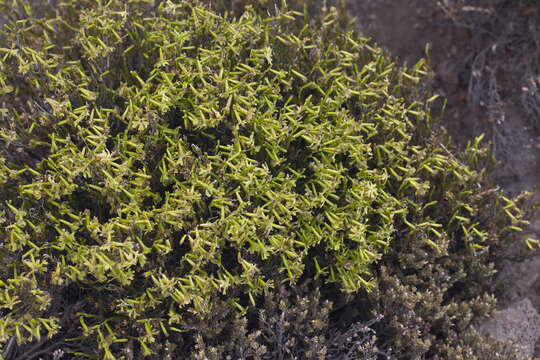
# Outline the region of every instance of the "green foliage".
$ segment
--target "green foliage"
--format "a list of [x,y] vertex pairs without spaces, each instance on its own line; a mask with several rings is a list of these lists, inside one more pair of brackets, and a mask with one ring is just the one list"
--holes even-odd
[[[408,69],[399,68],[376,46],[341,29],[335,8],[325,11],[318,26],[306,22],[307,14],[282,7],[262,16],[250,9],[231,19],[190,1],[168,2],[75,0],[57,3],[55,7],[25,1],[0,5],[12,17],[0,33],[0,71],[1,119],[0,196],[1,246],[0,343],[15,337],[20,344],[60,334],[73,340],[95,339],[98,347],[91,355],[107,359],[164,353],[164,339],[183,351],[205,351],[212,330],[208,325],[219,308],[248,315],[261,306],[264,295],[306,279],[325,286],[324,296],[341,298],[336,289],[352,298],[370,299],[370,308],[389,317],[390,305],[418,310],[420,317],[437,318],[438,314],[417,296],[417,290],[434,296],[438,307],[449,301],[451,286],[471,275],[463,291],[454,289],[455,297],[469,307],[493,273],[489,264],[500,242],[526,223],[517,202],[487,187],[483,166],[488,153],[475,141],[462,156],[453,155],[431,130],[428,99],[422,86],[425,73],[423,61]],[[393,349],[406,354],[445,354],[461,340],[456,320],[462,313],[483,315],[490,310],[455,308],[452,302],[444,314],[439,337],[457,338],[455,342],[436,344],[437,336],[416,326],[414,334],[395,334]],[[67,310],[58,304],[84,300],[76,316],[81,326],[68,330],[59,315]],[[417,285],[399,283],[401,277],[417,277]],[[395,331],[404,318],[385,324]],[[419,275],[398,273],[414,269]],[[276,321],[272,314],[260,321]],[[76,289],[77,295],[66,295],[69,289]],[[395,296],[408,297],[395,304]],[[195,350],[188,339],[196,338]]]

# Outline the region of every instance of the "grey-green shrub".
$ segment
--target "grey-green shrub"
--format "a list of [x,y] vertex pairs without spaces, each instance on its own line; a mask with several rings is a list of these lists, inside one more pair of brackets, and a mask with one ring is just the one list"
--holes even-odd
[[[443,258],[456,249],[473,257],[481,270],[499,241],[491,235],[514,232],[525,222],[516,203],[487,188],[479,165],[487,153],[476,141],[461,158],[453,154],[430,132],[429,99],[422,88],[425,71],[423,61],[408,69],[399,68],[377,47],[338,26],[334,7],[322,16],[319,28],[306,22],[307,14],[281,7],[264,16],[250,9],[237,18],[223,17],[192,1],[151,3],[143,0],[98,2],[80,0],[61,2],[52,7],[27,1],[3,5],[16,17],[0,33],[0,68],[2,156],[0,160],[1,283],[0,308],[6,309],[0,321],[0,343],[15,337],[20,344],[56,334],[79,341],[96,340],[95,356],[112,359],[135,347],[143,355],[163,352],[163,339],[189,345],[185,336],[204,335],[204,327],[223,303],[243,315],[258,307],[264,294],[307,279],[353,297],[359,294],[384,295],[385,255],[412,244],[425,255],[415,266]],[[58,303],[76,301],[82,307],[76,315],[80,325],[68,330]],[[447,350],[401,346],[397,335],[397,351],[416,353]],[[479,222],[485,204],[492,206],[493,220]],[[79,294],[65,301],[70,286]]]

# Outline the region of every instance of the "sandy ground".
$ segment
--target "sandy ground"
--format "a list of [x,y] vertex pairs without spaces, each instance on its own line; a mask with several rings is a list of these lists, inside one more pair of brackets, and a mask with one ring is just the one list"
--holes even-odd
[[[442,7],[432,0],[397,1],[393,0],[347,0],[348,16],[357,18],[357,26],[365,36],[371,37],[400,62],[412,66],[425,54],[426,44],[430,44],[429,56],[433,70],[431,84],[433,91],[448,99],[442,124],[460,148],[476,136],[485,133],[493,145],[494,153],[501,164],[494,174],[494,182],[502,187],[509,196],[540,185],[540,131],[538,114],[528,112],[521,99],[526,91],[540,91],[540,74],[532,72],[533,82],[532,87],[520,82],[519,72],[526,70],[517,66],[513,69],[510,60],[495,69],[488,67],[497,65],[495,57],[507,54],[508,59],[535,57],[540,60],[540,52],[530,51],[535,45],[538,50],[538,39],[524,39],[520,48],[496,48],[506,40],[496,36],[482,37],[475,33],[478,29],[454,23],[450,20]],[[513,341],[524,346],[529,355],[540,356],[540,262],[540,251],[523,253],[520,244],[514,244],[509,251],[495,286],[498,290],[499,316],[482,324],[479,328],[483,333]],[[530,17],[537,15],[540,10],[524,6],[516,10],[514,21],[520,23],[508,24],[508,33],[518,26],[540,27],[540,23]],[[536,238],[540,238],[540,213],[532,221],[528,231]],[[482,86],[487,76],[496,86]],[[480,12],[497,10],[487,8],[465,9]],[[540,193],[536,190],[534,197],[540,201]],[[485,64],[483,68],[477,64],[481,61]],[[448,21],[438,21],[446,16]],[[537,41],[530,48],[530,41]],[[496,100],[487,104],[494,96]]]

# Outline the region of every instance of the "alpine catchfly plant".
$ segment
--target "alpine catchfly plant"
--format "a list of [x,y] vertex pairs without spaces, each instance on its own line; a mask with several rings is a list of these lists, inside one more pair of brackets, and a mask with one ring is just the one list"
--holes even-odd
[[[153,354],[157,358],[291,358],[284,349],[298,358],[320,358],[325,354],[378,354],[374,346],[387,344],[401,354],[444,354],[469,345],[462,341],[459,312],[484,315],[493,305],[483,286],[492,275],[494,250],[526,224],[520,198],[510,200],[488,185],[485,174],[490,155],[478,139],[461,155],[432,130],[429,105],[436,99],[425,91],[426,66],[422,60],[411,68],[400,68],[376,45],[341,26],[336,8],[327,8],[312,16],[284,3],[262,12],[249,7],[233,16],[221,14],[196,1],[41,1],[0,2],[2,10],[0,37],[0,335],[5,357],[29,359],[44,351],[107,359],[132,359]],[[363,301],[349,316],[355,325],[334,338],[330,334],[329,301],[343,307]],[[396,334],[402,310],[390,314],[390,307],[406,306],[432,324],[413,334]],[[379,314],[369,328],[357,325],[372,318],[371,311]],[[312,310],[285,311],[284,303]],[[405,302],[390,294],[401,286],[398,296],[411,295]],[[471,285],[458,285],[471,272]],[[288,330],[298,340],[282,340]],[[428,312],[445,305],[449,306],[435,315]],[[266,297],[273,301],[261,315]],[[422,337],[421,346],[407,344]],[[307,321],[298,328],[291,321]],[[236,345],[222,345],[230,337]],[[268,329],[258,333],[257,324]]]

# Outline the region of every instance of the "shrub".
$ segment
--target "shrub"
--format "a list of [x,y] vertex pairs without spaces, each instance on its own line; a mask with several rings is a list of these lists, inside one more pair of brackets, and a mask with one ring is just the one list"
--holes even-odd
[[[500,242],[526,223],[517,200],[505,198],[487,184],[484,167],[489,156],[476,140],[463,155],[453,154],[431,130],[428,99],[423,80],[425,72],[423,61],[408,69],[399,68],[376,46],[339,27],[335,8],[327,9],[318,26],[309,23],[308,14],[282,7],[265,16],[249,9],[236,18],[218,15],[200,4],[189,1],[150,3],[142,0],[97,2],[77,0],[48,5],[26,1],[3,6],[12,17],[0,33],[1,53],[0,70],[2,154],[0,158],[1,288],[0,342],[7,343],[4,355],[32,358],[54,349],[108,359],[119,358],[198,356],[282,356],[286,349],[301,355],[341,356],[346,349],[372,359],[378,352],[371,332],[376,330],[378,344],[402,356],[442,356],[470,352],[478,338],[469,330],[472,319],[492,312],[493,302],[486,291]],[[281,343],[261,335],[275,332],[278,323],[288,338]],[[280,323],[280,314],[300,318],[297,325]],[[316,288],[337,307],[318,304]],[[251,341],[258,345],[248,351],[237,346]],[[296,302],[294,292],[302,293],[298,284],[310,284]],[[380,313],[386,319],[377,323],[367,321]],[[270,300],[259,320],[265,294]],[[352,333],[362,340],[346,340]],[[359,326],[366,321],[373,330]]]
[[356,322],[350,325],[343,331],[331,327],[329,317],[332,305],[328,300],[321,302],[319,289],[311,289],[305,285],[293,289],[298,294],[290,294],[282,292],[266,293],[264,305],[258,315],[257,322],[248,328],[248,321],[246,317],[213,320],[211,324],[214,331],[204,331],[196,337],[195,351],[191,354],[193,359],[222,359],[226,358],[237,359],[310,359],[375,360],[378,355],[389,355],[377,349],[375,331],[369,327],[381,319],[377,317],[366,323]]

